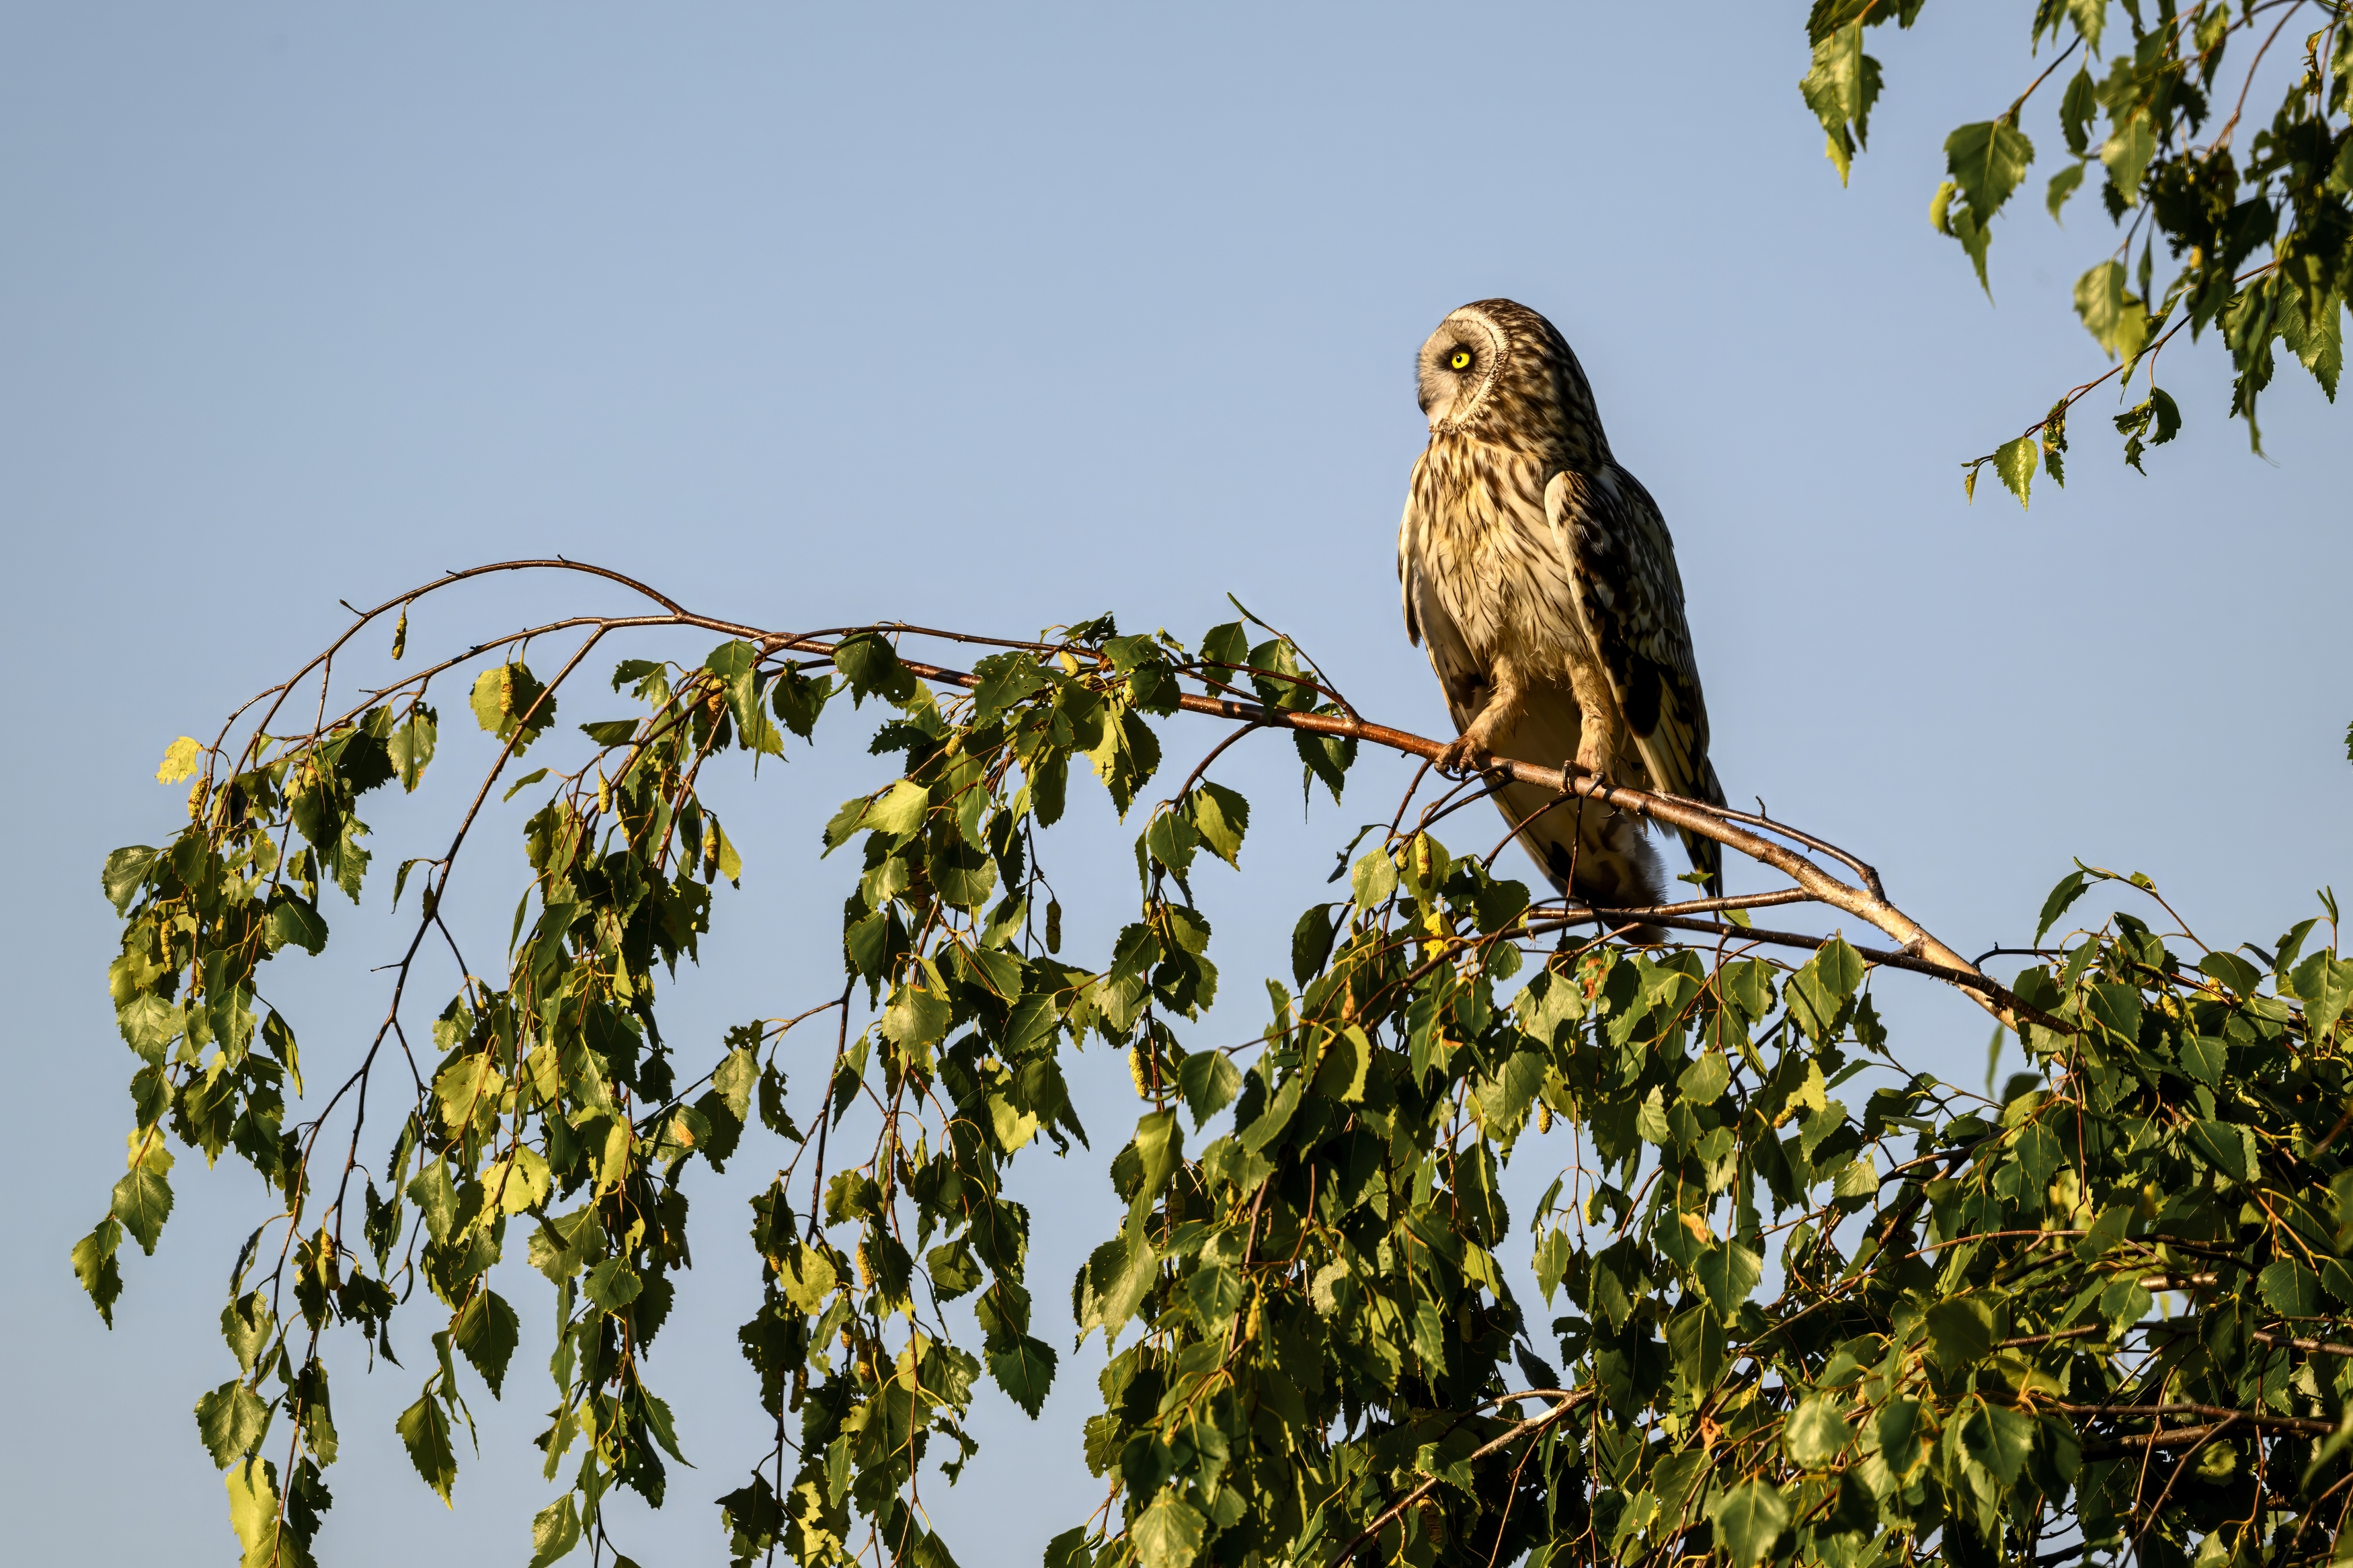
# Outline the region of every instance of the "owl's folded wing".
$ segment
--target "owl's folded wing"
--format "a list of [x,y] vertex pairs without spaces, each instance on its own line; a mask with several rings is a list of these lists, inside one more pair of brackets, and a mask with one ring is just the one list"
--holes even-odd
[[[1708,721],[1689,633],[1671,536],[1652,499],[1630,475],[1610,464],[1593,476],[1566,472],[1555,475],[1545,491],[1547,521],[1567,551],[1577,614],[1609,675],[1633,741],[1654,787],[1665,793],[1722,804],[1722,792],[1708,757]],[[1710,874],[1712,891],[1719,891],[1720,847],[1713,841],[1685,833],[1683,837],[1695,869]]]

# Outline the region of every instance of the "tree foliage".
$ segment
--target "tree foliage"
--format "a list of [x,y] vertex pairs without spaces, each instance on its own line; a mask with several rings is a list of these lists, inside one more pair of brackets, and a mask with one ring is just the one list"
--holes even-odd
[[[2046,86],[2067,162],[2048,179],[2043,203],[2054,220],[2094,173],[2102,208],[2123,235],[2112,257],[2089,268],[2073,286],[2075,311],[2116,369],[2061,396],[2042,421],[1964,467],[1969,491],[1987,463],[2024,506],[2038,466],[2063,484],[2067,415],[2075,402],[2118,374],[2123,390],[2142,375],[2142,400],[2115,417],[2126,460],[2139,469],[2147,449],[2174,438],[2182,422],[2178,404],[2155,380],[2159,352],[2180,332],[2218,329],[2236,372],[2230,416],[2244,419],[2252,444],[2262,449],[2256,402],[2275,371],[2274,343],[2295,356],[2333,401],[2343,360],[2343,314],[2353,283],[2353,4],[2332,0],[2036,0],[2029,47],[2054,57],[1999,116],[1957,128],[1945,143],[1948,173],[1931,203],[1931,223],[1959,244],[1990,295],[1988,259],[1993,220],[2022,186],[2037,149],[2021,124],[2026,108]],[[1800,90],[1826,130],[1828,154],[1844,182],[1883,85],[1882,64],[1862,49],[1867,28],[1913,26],[1926,0],[1815,0],[1806,25],[1814,54]],[[2256,89],[2267,61],[2281,83],[2268,120]]]
[[[248,1565],[312,1562],[337,1450],[329,1381],[412,1321],[430,1336],[398,1433],[422,1481],[449,1498],[473,1391],[507,1392],[522,1296],[551,1295],[562,1330],[543,1469],[564,1486],[517,1558],[614,1552],[603,1506],[617,1484],[661,1505],[682,1443],[653,1377],[691,1244],[752,1246],[766,1283],[740,1348],[778,1434],[769,1453],[699,1457],[741,1478],[716,1503],[734,1562],[954,1563],[921,1499],[970,1461],[975,1403],[1002,1397],[1035,1415],[1074,1333],[1113,1347],[1080,1454],[1106,1501],[1053,1540],[1049,1568],[1389,1563],[2042,1563],[2074,1557],[2204,1567],[2330,1563],[2353,1486],[2353,1174],[2342,1150],[2353,1103],[2334,906],[2263,946],[2207,947],[2162,906],[2054,939],[2098,869],[2072,871],[2044,906],[2028,968],[2004,986],[1919,931],[1861,860],[1782,825],[1514,763],[1581,811],[1597,796],[1707,834],[1791,879],[1788,890],[1616,912],[1542,900],[1455,834],[1489,784],[1419,773],[1389,817],[1358,833],[1274,963],[1256,1037],[1221,1044],[1196,1027],[1230,968],[1192,889],[1244,865],[1252,804],[1214,775],[1229,746],[1288,731],[1309,790],[1339,799],[1365,745],[1432,757],[1440,745],[1365,721],[1292,641],[1244,616],[1186,642],[1097,619],[1012,641],[880,626],[791,636],[700,616],[649,589],[644,615],[577,617],[492,638],[362,691],[356,636],[444,589],[463,573],[385,604],[206,743],[176,742],[160,776],[191,783],[185,828],[108,857],[102,886],[124,921],[112,995],[135,1068],[127,1173],[72,1263],[110,1321],[126,1237],[151,1253],[172,1208],[173,1146],[248,1163],[276,1196],[237,1261],[220,1323],[234,1372],[195,1407]],[[710,781],[868,721],[882,769],[868,792],[807,819],[843,898],[839,952],[806,953],[819,993],[709,1041],[666,1033],[657,999],[749,872],[708,796]],[[401,897],[415,881],[414,924],[364,1049],[304,1094],[295,1022],[259,998],[262,964],[329,943],[328,894]],[[1983,1095],[1905,1067],[1874,997],[1888,972],[1980,1001],[2031,1068]],[[498,750],[440,853],[379,867],[357,810],[372,791],[438,788],[438,693],[456,681]],[[1010,1165],[1102,1146],[1124,1216],[1062,1292],[1028,1272],[1030,1214],[1004,1194]],[[541,792],[520,846],[531,877],[502,975],[478,979],[443,914],[491,789]],[[1103,930],[1071,928],[1045,859],[1092,773],[1135,840],[1134,911]],[[1120,1054],[1139,1102],[1133,1129],[1082,1128],[1070,1083]],[[1749,910],[1811,901],[1889,933],[1892,948],[1756,926]],[[748,1215],[694,1212],[699,1166],[775,1166]],[[722,639],[694,662],[591,663],[615,639],[681,627]],[[1230,727],[1186,773],[1164,763],[1180,710]],[[1551,1184],[1515,1215],[1504,1194],[1514,1162]],[[522,649],[570,631],[579,641],[543,677]],[[986,647],[966,671],[913,653]],[[1617,934],[1646,923],[1685,940],[1638,945]]]

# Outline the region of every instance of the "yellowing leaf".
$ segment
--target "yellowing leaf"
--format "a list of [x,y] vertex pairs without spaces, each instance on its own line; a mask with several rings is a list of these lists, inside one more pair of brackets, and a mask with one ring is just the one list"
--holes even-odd
[[200,771],[205,750],[199,742],[193,738],[183,736],[174,740],[168,748],[155,775],[158,782],[166,784],[178,783],[193,777]]
[[231,1466],[225,1479],[229,1501],[231,1523],[244,1549],[240,1568],[269,1568],[280,1559],[279,1534],[280,1529],[274,1465],[265,1460],[251,1460]]

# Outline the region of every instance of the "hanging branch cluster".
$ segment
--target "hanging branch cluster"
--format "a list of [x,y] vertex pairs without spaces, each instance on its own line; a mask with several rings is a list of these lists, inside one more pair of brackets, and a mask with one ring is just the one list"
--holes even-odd
[[[449,1499],[470,1386],[501,1394],[519,1332],[508,1292],[538,1272],[563,1323],[532,1564],[612,1552],[604,1503],[617,1483],[659,1505],[682,1439],[649,1371],[686,1263],[696,1166],[776,1160],[749,1219],[765,1295],[739,1338],[777,1436],[718,1504],[735,1562],[953,1563],[923,1489],[961,1473],[984,1381],[1036,1415],[1071,1331],[1113,1347],[1081,1452],[1105,1500],[1049,1548],[1049,1568],[1368,1563],[2327,1563],[2353,1495],[2346,1030],[2353,972],[2306,920],[2272,945],[2223,951],[2127,915],[2042,946],[2097,870],[2073,872],[2046,904],[2025,973],[2003,986],[1896,909],[1865,862],[1772,820],[1514,763],[1567,811],[1628,809],[1718,840],[1789,886],[1628,911],[1535,901],[1496,858],[1437,837],[1499,781],[1417,773],[1392,816],[1342,851],[1347,893],[1303,912],[1258,1035],[1237,1045],[1202,1036],[1220,975],[1192,879],[1241,862],[1250,804],[1211,773],[1234,745],[1280,729],[1335,802],[1365,745],[1432,760],[1440,743],[1367,722],[1289,639],[1246,615],[1187,644],[1093,619],[1025,642],[888,625],[786,634],[701,616],[620,575],[559,560],[456,573],[364,613],[334,646],[162,770],[191,784],[185,829],[108,858],[104,889],[125,922],[112,993],[136,1068],[128,1173],[72,1262],[111,1322],[125,1236],[152,1253],[171,1207],[172,1145],[245,1159],[276,1196],[237,1258],[221,1323],[236,1372],[195,1405],[249,1564],[311,1563],[337,1447],[328,1367],[419,1321],[432,1347],[398,1432],[426,1483]],[[707,764],[785,756],[847,698],[882,715],[871,749],[901,763],[821,826],[842,937],[800,967],[815,993],[709,1043],[666,1037],[656,999],[745,868],[709,795]],[[263,963],[327,944],[327,887],[356,900],[372,877],[361,796],[420,787],[439,743],[434,689],[472,664],[467,704],[497,749],[444,848],[398,863],[389,896],[419,895],[381,1015],[324,1024],[364,1043],[308,1096],[292,1022],[257,993]],[[1108,1165],[1125,1217],[1050,1307],[1032,1301],[1026,1209],[1003,1194],[1012,1161],[1087,1142],[1068,1087],[1088,1042],[1124,1055],[1141,1113]],[[645,595],[644,614],[573,616],[476,644],[371,692],[348,688],[357,634],[389,618],[403,659],[409,605],[472,577],[522,570],[594,574]],[[1875,966],[1932,977],[1991,1011],[2032,1064],[1997,1094],[1974,1094],[1901,1065],[1871,994]],[[483,806],[528,752],[543,762],[503,790],[545,789],[522,834],[531,882],[502,975],[483,979],[446,919]],[[1042,856],[1078,763],[1134,821],[1139,904],[1115,929],[1070,931]],[[558,732],[600,647],[622,635],[699,629],[723,639],[698,664],[622,658],[610,685],[636,711]],[[1185,711],[1232,725],[1166,798],[1149,801],[1167,722]],[[1834,910],[1893,945],[1755,928],[1748,909],[1798,903]],[[1511,1160],[1558,1172],[1515,1223],[1502,1192]],[[915,644],[987,649],[962,669],[912,658]],[[1546,1310],[1515,1295],[1504,1260],[1530,1260]],[[544,681],[522,647],[577,638]],[[1640,926],[1701,940],[1633,943]]]
[[[2121,374],[2121,390],[2146,366],[2143,401],[2115,418],[2126,461],[2138,469],[2147,447],[2172,440],[2182,421],[2178,405],[2155,381],[2158,353],[2179,334],[2218,325],[2236,371],[2230,416],[2245,420],[2252,444],[2262,449],[2255,404],[2274,373],[2274,342],[2292,353],[2333,400],[2343,362],[2342,319],[2353,282],[2353,3],[2343,0],[2120,0],[2130,37],[2111,27],[2112,0],[2039,0],[2031,19],[2031,47],[2053,46],[2053,57],[1998,118],[1957,128],[1945,143],[1948,172],[1931,205],[1933,226],[1959,242],[1986,289],[1992,219],[2021,185],[2037,152],[2021,124],[2028,102],[2072,60],[2076,69],[2058,87],[2057,126],[2072,161],[2050,178],[2045,204],[2053,219],[2094,172],[2105,214],[2123,233],[2112,257],[2084,272],[2072,293],[2079,319],[2116,368],[2064,394],[2023,434],[1962,465],[1969,495],[1987,463],[2024,506],[2038,465],[2063,485],[2068,411],[2085,395]],[[1892,21],[1908,29],[1926,0],[1816,0],[1807,23],[1813,60],[1800,89],[1826,132],[1829,154],[1844,182],[1883,87],[1882,64],[1862,48],[1865,29]],[[2290,68],[2275,110],[2238,141],[2260,69],[2284,38],[2302,69]],[[2162,239],[2178,268],[2159,291],[2155,245]]]

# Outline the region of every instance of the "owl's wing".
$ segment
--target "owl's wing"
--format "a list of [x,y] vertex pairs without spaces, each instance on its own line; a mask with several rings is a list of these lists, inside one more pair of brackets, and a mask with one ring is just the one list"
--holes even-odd
[[[1552,478],[1545,492],[1546,520],[1571,563],[1570,579],[1577,615],[1610,679],[1636,748],[1654,787],[1665,793],[1722,805],[1724,796],[1708,757],[1708,721],[1683,607],[1683,596],[1671,537],[1655,502],[1631,475],[1607,462],[1593,475],[1564,471]],[[1709,875],[1711,892],[1720,892],[1721,849],[1714,841],[1685,833],[1683,838],[1694,868]]]

